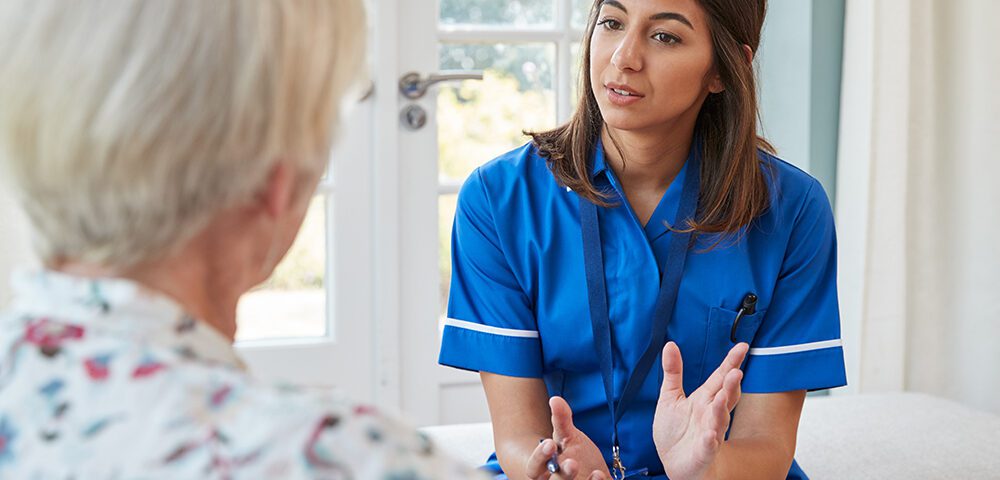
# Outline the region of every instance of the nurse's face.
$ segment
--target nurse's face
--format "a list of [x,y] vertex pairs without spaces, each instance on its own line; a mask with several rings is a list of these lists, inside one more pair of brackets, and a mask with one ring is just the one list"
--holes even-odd
[[706,15],[696,0],[605,0],[601,5],[591,43],[591,86],[605,121],[612,128],[631,131],[661,130],[694,123],[703,102],[708,94],[721,92],[723,88],[713,66],[713,48]]

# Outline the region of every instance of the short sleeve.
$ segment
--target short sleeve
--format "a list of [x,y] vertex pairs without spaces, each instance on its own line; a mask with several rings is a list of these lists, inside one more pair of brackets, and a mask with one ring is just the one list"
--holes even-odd
[[781,268],[769,307],[749,351],[742,388],[746,393],[767,393],[797,390],[818,390],[846,385],[846,375],[841,337],[837,289],[836,238],[832,208],[821,186],[813,180],[796,214]]
[[482,371],[516,377],[542,377],[541,345],[531,302],[514,273],[498,232],[498,223],[481,171],[477,169],[464,184],[459,195],[452,235],[452,275],[447,318],[445,322],[439,359],[440,364],[473,371]]

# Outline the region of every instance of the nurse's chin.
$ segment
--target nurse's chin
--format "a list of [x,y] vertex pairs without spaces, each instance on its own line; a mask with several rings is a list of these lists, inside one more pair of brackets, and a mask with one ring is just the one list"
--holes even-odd
[[633,131],[637,132],[657,130],[658,128],[667,128],[668,123],[661,121],[656,121],[645,118],[641,115],[635,113],[623,112],[607,112],[610,114],[603,114],[605,124],[610,128],[614,130],[625,131]]

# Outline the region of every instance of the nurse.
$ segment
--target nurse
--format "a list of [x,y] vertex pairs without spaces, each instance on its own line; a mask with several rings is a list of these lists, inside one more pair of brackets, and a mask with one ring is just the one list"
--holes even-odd
[[454,225],[452,288],[439,362],[445,365],[480,372],[490,409],[497,452],[487,465],[501,478],[549,478],[545,460],[557,452],[563,469],[629,478],[805,478],[793,460],[798,422],[806,392],[846,385],[836,290],[835,234],[830,203],[818,181],[775,156],[772,146],[757,135],[756,85],[753,64],[764,19],[765,0],[597,0],[592,10],[583,48],[582,97],[572,120],[555,130],[533,134],[533,141],[478,168],[462,187]]

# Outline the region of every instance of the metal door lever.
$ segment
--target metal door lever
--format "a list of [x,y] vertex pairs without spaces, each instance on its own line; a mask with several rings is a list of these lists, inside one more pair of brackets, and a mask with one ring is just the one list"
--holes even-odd
[[417,72],[410,72],[401,77],[399,84],[400,93],[407,98],[414,100],[421,98],[426,94],[429,87],[438,83],[451,81],[474,80],[483,80],[483,71],[444,71],[439,73],[431,74],[424,78]]

